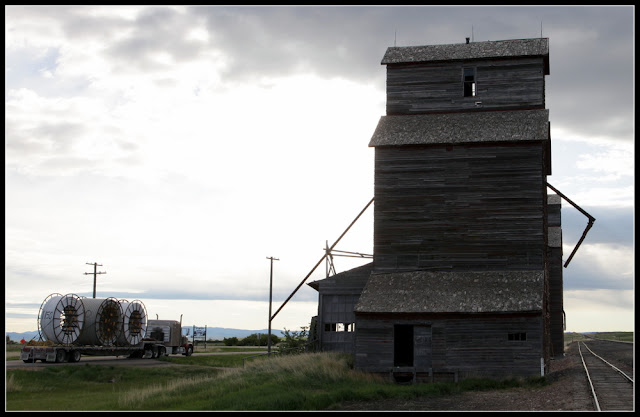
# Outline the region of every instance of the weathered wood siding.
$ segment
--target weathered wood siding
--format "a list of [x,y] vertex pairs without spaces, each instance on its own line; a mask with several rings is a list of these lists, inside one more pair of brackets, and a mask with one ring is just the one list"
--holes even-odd
[[[411,317],[399,315],[371,315],[357,314],[357,323],[355,365],[356,369],[391,376],[396,369],[393,362],[394,354],[394,324],[413,324],[415,329],[414,334],[414,367],[403,367],[402,371],[415,373],[417,378],[427,381],[427,374],[433,380],[443,379],[448,375],[450,380],[475,376],[497,377],[501,378],[513,376],[540,376],[543,353],[542,328],[542,318],[540,314],[480,315],[459,315],[455,316],[437,315]],[[526,340],[509,340],[509,334],[526,334]]]
[[546,177],[544,173],[544,149],[541,143],[532,142],[521,144],[497,144],[412,146],[408,147],[377,147],[375,153],[374,262],[374,272],[385,272],[411,270],[464,270],[475,271],[508,270],[544,270],[546,222],[544,216]]
[[[335,351],[353,353],[355,333],[353,325],[355,321],[354,308],[367,281],[372,268],[371,263],[309,284],[319,292],[319,305],[317,321],[317,331],[321,351]],[[348,328],[344,327],[340,332],[338,324],[348,324]]]
[[[432,63],[400,64],[387,65],[387,115],[410,114],[432,112],[471,111],[482,110],[504,110],[522,108],[545,108],[544,61],[542,57],[524,57],[519,58],[460,61],[447,61]],[[476,97],[463,97],[463,68],[476,68]]]
[[[350,327],[355,322],[354,307],[358,300],[359,295],[320,295],[321,299],[320,303],[322,306],[320,331],[321,333],[321,351],[333,351],[353,353],[355,333],[353,327],[346,328],[332,327],[338,324],[348,324]],[[329,325],[327,330],[326,325]]]
[[[550,295],[550,276],[556,265],[546,257],[556,255],[548,245],[547,221],[554,221],[556,213],[547,213],[546,176],[551,174],[551,161],[548,113],[545,109],[545,76],[548,72],[548,44],[546,39],[390,48],[381,62],[387,66],[387,115],[382,117],[370,144],[375,150],[374,260],[372,274],[356,308],[355,369],[421,381],[455,380],[471,376],[534,376],[548,365],[551,335],[550,314],[559,306]],[[491,280],[499,285],[496,293],[518,294],[508,308],[493,294],[485,295]],[[532,294],[517,290],[521,278],[533,272],[539,285]],[[474,69],[475,95],[465,97],[464,68]],[[438,303],[434,299],[434,287],[446,288],[447,303]],[[479,310],[476,300],[489,297],[491,309]],[[457,280],[461,273],[481,273],[476,276]],[[496,273],[507,275],[499,282]]]
[[563,264],[562,260],[563,254],[562,245],[561,222],[561,209],[560,198],[557,196],[549,196],[548,213],[549,238],[547,259],[548,259],[550,302],[550,326],[551,348],[551,356],[556,357],[562,357],[564,350],[564,323],[563,300]]

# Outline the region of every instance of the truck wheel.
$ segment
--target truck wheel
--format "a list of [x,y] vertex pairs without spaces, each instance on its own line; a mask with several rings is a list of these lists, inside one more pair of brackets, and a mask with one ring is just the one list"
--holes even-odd
[[191,346],[187,347],[186,351],[185,356],[191,356],[193,352],[193,348],[194,347]]
[[62,349],[58,349],[56,352],[55,363],[67,362],[68,356],[66,351]]
[[142,357],[147,359],[149,358],[153,358],[153,349],[149,347],[145,348],[145,349]]
[[162,357],[167,355],[166,352],[166,348],[162,346],[160,347],[158,347],[158,357]]
[[81,354],[79,351],[75,350],[74,350],[69,353],[69,362],[79,362],[81,358]]

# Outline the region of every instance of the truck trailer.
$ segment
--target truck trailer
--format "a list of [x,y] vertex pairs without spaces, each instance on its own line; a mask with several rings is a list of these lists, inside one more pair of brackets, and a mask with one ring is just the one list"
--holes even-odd
[[56,344],[50,341],[32,341],[26,344],[21,350],[20,359],[27,363],[32,363],[38,360],[45,362],[78,362],[82,355],[97,356],[123,356],[131,358],[156,358],[176,354],[181,354],[189,357],[193,352],[193,345],[186,336],[181,335],[181,325],[179,321],[169,320],[148,320],[146,336],[138,344],[125,346],[105,346],[72,344],[66,345]]
[[166,355],[179,354],[190,356],[193,352],[193,344],[182,334],[181,321],[169,320],[147,320],[144,304],[138,300],[130,302],[126,300],[85,298],[71,294],[63,295],[55,293],[47,297],[42,304],[38,316],[39,340],[32,340],[23,347],[20,354],[20,359],[27,363],[39,360],[45,362],[78,362],[82,355],[103,356],[124,356],[132,358],[155,358]]

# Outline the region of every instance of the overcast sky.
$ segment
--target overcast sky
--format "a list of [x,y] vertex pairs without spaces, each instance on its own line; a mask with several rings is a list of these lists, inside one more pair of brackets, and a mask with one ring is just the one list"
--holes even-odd
[[[52,293],[92,296],[92,262],[100,263],[97,296],[143,300],[150,318],[182,319],[185,325],[264,330],[268,326],[269,256],[280,258],[274,263],[273,306],[274,313],[322,256],[326,240],[331,246],[373,196],[373,149],[367,146],[380,117],[385,114],[385,66],[380,64],[387,47],[463,43],[466,36],[475,41],[549,37],[551,74],[546,77],[546,107],[550,110],[553,168],[548,181],[597,219],[564,275],[564,302],[568,331],[633,330],[634,296],[634,8],[624,7],[253,7],[6,6],[5,11],[5,316],[7,332],[37,330],[37,312],[43,300]],[[317,312],[317,292],[305,284],[273,320],[273,329],[300,330]],[[368,253],[373,251],[373,207],[369,208],[335,249]],[[563,201],[563,239],[565,261],[587,225],[587,218]],[[335,258],[338,273],[367,262],[361,259]],[[326,277],[323,263],[307,282]]]

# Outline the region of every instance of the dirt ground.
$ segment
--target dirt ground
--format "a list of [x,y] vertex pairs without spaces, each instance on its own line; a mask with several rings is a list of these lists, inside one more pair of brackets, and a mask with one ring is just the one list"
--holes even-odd
[[550,362],[550,371],[547,377],[548,385],[538,388],[517,388],[504,390],[468,392],[435,398],[426,397],[409,400],[385,400],[362,402],[344,402],[339,410],[432,411],[582,411],[593,411],[594,407],[590,395],[590,390],[577,349],[576,343],[572,343],[567,350],[563,358],[555,359]]

